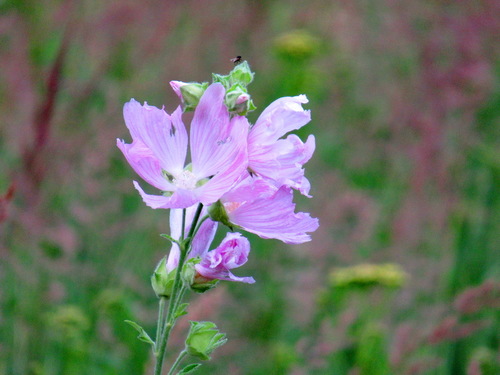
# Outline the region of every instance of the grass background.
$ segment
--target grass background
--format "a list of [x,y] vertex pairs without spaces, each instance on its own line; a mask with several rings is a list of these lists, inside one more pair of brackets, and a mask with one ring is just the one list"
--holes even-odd
[[[193,299],[189,319],[213,320],[230,340],[198,374],[361,374],[492,375],[498,373],[499,321],[499,116],[500,110],[498,30],[498,2],[493,0],[467,1],[354,0],[350,1],[135,1],[36,1],[2,0],[0,10],[0,375],[151,374],[153,362],[148,347],[136,339],[136,333],[122,321],[137,320],[152,334],[155,326],[157,303],[148,280],[158,260],[168,251],[168,243],[158,235],[168,231],[168,212],[146,208],[130,182],[137,178],[115,145],[116,138],[129,138],[121,113],[123,104],[132,97],[172,111],[179,103],[168,84],[169,80],[208,81],[212,72],[226,74],[232,67],[231,58],[241,54],[257,74],[249,89],[258,108],[250,117],[253,122],[266,106],[280,96],[307,94],[313,121],[298,132],[302,138],[314,133],[318,149],[307,167],[314,199],[297,198],[299,209],[319,218],[321,226],[309,243],[294,247],[252,236],[251,260],[239,273],[256,277],[255,286],[222,283],[217,289]],[[403,283],[387,284],[388,272],[362,274],[348,267],[348,280],[342,287],[332,281],[331,272],[342,267],[394,263],[408,275]],[[184,320],[173,334],[174,345],[182,346]]]

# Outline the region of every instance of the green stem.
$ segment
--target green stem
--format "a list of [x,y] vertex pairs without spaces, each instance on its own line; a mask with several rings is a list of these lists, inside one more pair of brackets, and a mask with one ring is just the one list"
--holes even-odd
[[155,345],[155,351],[157,351],[157,346],[160,339],[162,335],[162,328],[164,324],[165,307],[165,303],[167,299],[165,296],[161,296],[159,302],[159,309],[157,327]]
[[173,328],[175,321],[174,317],[175,307],[177,303],[177,297],[179,289],[181,282],[181,270],[185,260],[187,253],[184,242],[180,247],[180,256],[178,266],[176,272],[172,294],[170,298],[168,310],[163,330],[163,333],[160,337],[160,345],[159,349],[156,353],[155,375],[161,375],[162,368],[165,355],[166,347],[171,330]]
[[[181,272],[190,249],[192,240],[203,206],[200,202],[197,208],[189,233],[186,239],[181,241],[179,246],[180,250],[180,255],[173,286],[166,317],[164,321],[163,329],[161,335],[156,334],[160,338],[159,348],[155,348],[156,361],[154,375],[161,375],[167,344],[171,330],[175,324],[176,318],[175,316],[176,310],[181,301],[186,288],[183,287],[181,277]],[[183,216],[183,225],[184,223],[184,211]],[[158,340],[155,344],[158,345]],[[183,238],[183,233],[181,235]]]
[[169,372],[168,371],[168,375],[172,375],[174,372],[176,368],[182,360],[187,354],[187,352],[184,348],[184,350],[180,352],[176,360],[172,366]]

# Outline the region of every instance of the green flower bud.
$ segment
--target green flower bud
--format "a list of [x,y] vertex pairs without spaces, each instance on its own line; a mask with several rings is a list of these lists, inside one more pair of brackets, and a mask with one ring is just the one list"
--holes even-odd
[[241,115],[246,115],[246,113],[250,111],[256,109],[252,101],[250,96],[247,91],[246,88],[239,84],[234,84],[230,89],[226,91],[225,103],[230,113],[235,113]]
[[240,84],[246,87],[248,85],[253,81],[254,74],[251,70],[249,65],[247,61],[244,61],[239,64],[235,66],[229,74],[230,79],[233,84]]
[[175,269],[168,273],[166,266],[166,259],[164,256],[158,264],[151,278],[151,283],[154,291],[158,298],[163,297],[169,298],[171,294],[174,283],[175,277]]
[[223,224],[227,226],[232,230],[234,229],[234,225],[229,221],[229,218],[223,204],[219,201],[215,202],[215,203],[208,207],[208,213],[213,221],[221,222]]
[[191,355],[199,358],[203,360],[210,360],[210,354],[217,348],[223,345],[227,340],[225,334],[219,332],[216,326],[213,322],[202,322],[190,321],[190,329],[185,343],[186,345],[186,351]]
[[201,259],[198,257],[189,259],[185,264],[182,271],[181,276],[185,284],[190,286],[192,290],[198,293],[203,293],[210,289],[214,288],[217,284],[219,280],[215,279],[209,279],[199,274],[195,269],[195,265],[199,263]]
[[201,97],[205,91],[208,87],[208,82],[202,83],[188,83],[179,87],[180,92],[182,96],[184,111],[190,111],[195,109],[199,102]]

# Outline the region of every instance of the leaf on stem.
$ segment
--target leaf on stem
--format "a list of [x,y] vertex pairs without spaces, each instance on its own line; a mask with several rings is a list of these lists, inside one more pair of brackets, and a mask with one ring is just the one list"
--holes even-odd
[[187,303],[183,303],[178,306],[174,315],[175,320],[176,319],[182,316],[187,314],[187,308],[189,304]]
[[139,334],[137,338],[141,341],[148,343],[154,347],[155,343],[141,326],[134,322],[129,320],[125,320],[125,322],[132,326],[135,329],[139,332]]
[[200,363],[193,363],[195,364],[190,364],[186,366],[180,371],[176,374],[178,375],[182,375],[186,374],[191,373],[201,365]]
[[179,245],[180,245],[179,241],[170,236],[171,235],[165,234],[160,234],[160,236],[167,239],[173,243],[175,243]]

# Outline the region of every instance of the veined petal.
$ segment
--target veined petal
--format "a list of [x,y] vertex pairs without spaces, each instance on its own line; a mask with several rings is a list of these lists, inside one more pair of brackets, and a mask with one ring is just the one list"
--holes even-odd
[[232,189],[222,196],[221,200],[224,202],[239,203],[250,203],[257,199],[268,198],[272,197],[276,193],[278,189],[273,185],[261,178],[249,176],[236,184]]
[[[231,122],[224,100],[225,91],[223,86],[219,83],[214,83],[207,88],[196,108],[191,126],[191,156],[193,163],[193,173],[200,178],[210,177],[228,169],[241,152],[240,148],[242,145],[246,146],[246,139],[242,140],[240,135],[244,130],[248,131],[248,129],[240,129],[241,124],[247,121],[245,117],[235,117]],[[237,128],[235,133],[232,129]]]
[[137,101],[133,100],[125,104],[123,112],[126,124],[130,131],[133,138],[141,141],[149,148],[159,161],[162,168],[172,174],[180,173],[183,169],[187,151],[187,133],[181,119],[181,115],[182,111],[180,107],[173,113],[174,120],[163,110],[148,105],[145,103],[142,107]]
[[273,180],[278,187],[285,185],[298,190],[303,194],[310,197],[308,194],[310,187],[309,181],[304,176],[304,171],[303,166],[311,157],[315,148],[315,139],[313,135],[310,135],[304,144],[297,135],[292,134],[285,139],[278,140],[273,145],[264,146],[257,150],[257,153],[249,153],[249,168],[259,175]]
[[163,176],[159,160],[155,156],[147,146],[139,140],[134,140],[133,144],[126,144],[123,140],[117,139],[117,146],[122,152],[130,165],[140,177],[153,186],[163,191],[174,191],[176,187],[169,183]]
[[304,94],[293,97],[284,97],[276,100],[272,103],[264,110],[251,130],[249,136],[249,147],[259,147],[267,144],[271,144],[284,135],[289,132],[300,128],[309,122],[311,118],[309,110],[304,110],[301,104],[309,102]]
[[[207,183],[200,188],[200,199],[202,203],[207,205],[216,201],[226,192],[230,189],[247,168],[248,164],[248,160],[246,143],[248,128],[248,122],[245,117],[237,116],[231,120],[232,129],[226,142],[217,146],[213,151],[213,165],[210,170],[214,175]],[[193,171],[194,169],[194,161],[193,163]]]
[[290,188],[283,186],[270,198],[263,198],[255,200],[251,203],[238,205],[233,211],[228,211],[229,220],[233,223],[248,231],[256,234],[263,238],[273,238],[278,239],[286,243],[297,244],[310,241],[310,236],[305,233],[315,231],[319,226],[317,218],[311,218],[309,214],[300,212],[294,214],[295,206],[292,201],[293,197],[293,192]]
[[170,196],[156,195],[152,195],[145,193],[138,183],[134,180],[134,186],[139,192],[144,202],[150,207],[154,209],[163,208],[163,209],[176,208],[183,208],[188,207],[200,201],[199,200],[194,192],[189,190],[182,189],[178,189]]

